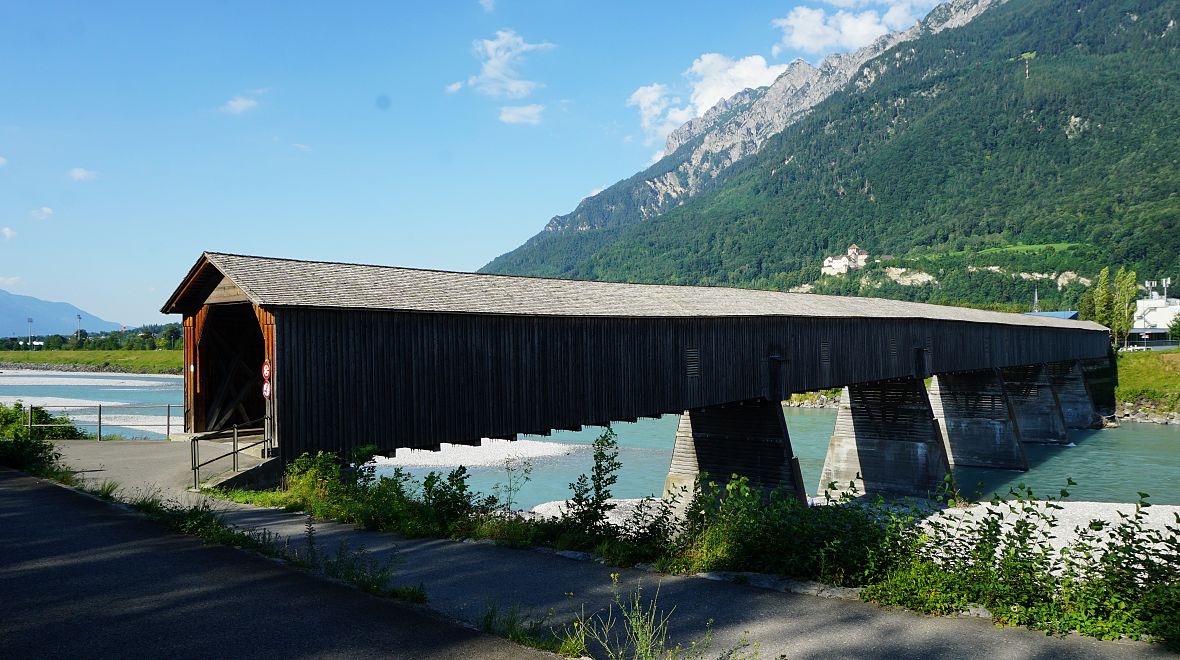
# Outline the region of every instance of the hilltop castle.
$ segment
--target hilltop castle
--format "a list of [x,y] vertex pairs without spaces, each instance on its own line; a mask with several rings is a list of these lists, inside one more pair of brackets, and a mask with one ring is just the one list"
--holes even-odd
[[825,257],[821,270],[822,274],[829,275],[834,275],[843,274],[851,270],[863,268],[868,261],[869,253],[855,244],[853,244],[848,247],[846,254]]

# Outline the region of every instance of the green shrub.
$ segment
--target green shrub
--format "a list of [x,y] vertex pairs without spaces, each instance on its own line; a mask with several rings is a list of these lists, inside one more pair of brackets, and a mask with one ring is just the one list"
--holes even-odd
[[[0,403],[0,464],[32,474],[69,483],[73,482],[73,473],[61,463],[62,454],[49,438],[86,437],[74,426],[35,430],[30,434],[27,424],[28,413],[20,402],[8,406]],[[40,408],[33,407],[32,411],[34,423],[63,423],[69,420],[50,415]]]
[[1141,493],[1134,514],[1123,514],[1120,523],[1110,526],[1097,520],[1075,531],[1076,541],[1060,550],[1050,543],[1057,525],[1056,510],[1062,508],[1057,498],[1038,499],[1030,489],[1022,485],[1010,491],[1011,501],[994,500],[981,516],[949,520],[937,517],[929,521],[923,534],[914,537],[916,555],[909,563],[901,564],[862,592],[863,598],[884,604],[902,605],[920,611],[939,613],[959,611],[974,603],[986,606],[999,624],[1031,626],[1053,633],[1076,632],[1101,639],[1134,638],[1149,634],[1174,648],[1180,645],[1180,545],[1180,516],[1162,531],[1146,525],[1147,494]]
[[734,474],[724,491],[704,475],[698,481],[696,496],[688,509],[684,533],[679,539],[677,552],[662,562],[667,568],[690,572],[724,570],[766,572],[841,585],[862,585],[884,575],[908,554],[906,530],[917,517],[909,507],[888,504],[880,498],[864,502],[848,499],[834,504],[810,507],[800,502],[793,492],[777,490],[767,494],[750,486],[747,478]]

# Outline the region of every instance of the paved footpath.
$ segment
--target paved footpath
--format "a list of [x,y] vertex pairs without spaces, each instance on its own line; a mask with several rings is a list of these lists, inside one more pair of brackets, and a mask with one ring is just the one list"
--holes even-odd
[[500,658],[554,657],[466,628],[435,614],[298,572],[277,562],[223,546],[206,546],[194,538],[175,535],[139,515],[58,486],[0,467],[0,653],[5,658],[359,658],[380,657],[421,658]]
[[[889,610],[853,600],[842,600],[767,590],[746,585],[682,576],[665,576],[638,570],[619,569],[532,550],[514,550],[493,545],[435,540],[411,540],[322,521],[316,524],[318,541],[328,550],[345,540],[351,548],[363,546],[377,556],[396,557],[401,564],[394,582],[425,587],[431,609],[472,624],[478,622],[492,603],[502,612],[515,608],[524,619],[547,620],[551,626],[569,620],[584,607],[587,614],[607,608],[613,597],[611,574],[616,572],[623,594],[641,586],[646,597],[658,593],[658,609],[671,613],[670,639],[683,645],[702,637],[712,620],[712,642],[705,657],[717,656],[746,642],[757,643],[758,657],[823,658],[1108,658],[1173,657],[1160,646],[1137,642],[1104,642],[1074,635],[1062,638],[1020,628],[996,628],[989,620],[972,617],[933,617],[900,610]],[[166,493],[183,493],[184,483],[167,482],[167,475],[175,471],[175,465],[162,460],[155,471],[144,461],[137,462],[137,479],[117,468],[107,443],[61,443],[68,462],[78,466],[105,464],[109,474],[120,474],[125,489],[153,484]],[[300,543],[307,517],[275,510],[218,503],[223,518],[242,527],[264,528]],[[181,447],[174,460],[183,466],[188,459],[187,446]]]

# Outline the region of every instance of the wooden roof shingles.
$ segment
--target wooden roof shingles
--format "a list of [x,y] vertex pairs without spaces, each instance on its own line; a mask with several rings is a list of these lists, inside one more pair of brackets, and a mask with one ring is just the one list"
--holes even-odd
[[474,314],[597,317],[721,317],[796,316],[826,318],[917,318],[1011,325],[1106,330],[1095,323],[882,299],[816,295],[724,287],[618,283],[455,272],[357,264],[296,260],[206,252],[162,309],[165,314],[181,312],[185,296],[196,287],[187,286],[207,262],[246,293],[253,303],[266,307],[300,307],[390,310]]

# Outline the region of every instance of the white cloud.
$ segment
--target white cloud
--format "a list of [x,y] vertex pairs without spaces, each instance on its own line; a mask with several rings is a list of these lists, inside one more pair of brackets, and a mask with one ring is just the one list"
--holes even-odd
[[746,89],[768,85],[784,71],[787,65],[769,65],[761,55],[753,55],[735,60],[719,53],[706,53],[697,58],[683,74],[691,87],[688,103],[672,93],[667,85],[656,83],[638,88],[628,99],[627,107],[637,107],[645,137],[644,143],[650,145],[664,140],[668,134],[689,120],[703,115],[718,102]]
[[592,189],[588,195],[588,197],[592,197],[604,191],[606,186],[599,186]]
[[22,278],[18,276],[0,276],[0,287],[12,287],[21,284]]
[[311,152],[312,148],[308,145],[301,143],[292,143],[291,146],[292,149],[303,152]]
[[69,170],[69,177],[75,181],[91,181],[97,178],[97,172],[80,167],[76,167]]
[[691,117],[691,110],[686,106],[679,106],[682,102],[679,97],[672,96],[668,87],[661,83],[654,83],[637,88],[627,100],[626,107],[636,107],[640,115],[640,122],[645,136],[644,145],[650,145],[662,140],[674,129]]
[[0,156],[0,167],[6,166],[8,162],[6,158]]
[[464,83],[463,81],[457,81],[450,84],[445,87],[445,91],[449,94],[453,94],[459,91],[463,87]]
[[782,30],[781,41],[773,46],[772,55],[777,56],[785,50],[798,50],[810,54],[824,54],[834,51],[852,50],[864,46],[885,33],[907,28],[912,25],[936,4],[936,0],[825,0],[826,4],[839,8],[833,13],[823,8],[796,6],[787,16],[773,20],[772,25]]
[[6,240],[10,240],[15,237],[17,233],[9,227],[5,226],[5,227],[0,228],[0,235]]
[[706,53],[696,59],[685,75],[689,77],[693,86],[691,98],[696,116],[702,116],[719,101],[728,98],[745,89],[769,85],[786,70],[787,65],[778,65],[770,66],[762,56],[754,55],[735,60],[717,53]]
[[496,0],[478,0],[480,5],[484,10],[484,11],[489,13],[493,12],[495,8]]
[[54,214],[54,210],[51,207],[43,206],[30,211],[30,216],[39,221],[45,220],[49,218]]
[[221,111],[230,114],[241,114],[257,107],[258,103],[255,99],[244,96],[235,96],[220,107]]
[[492,39],[483,39],[474,41],[473,46],[476,56],[482,61],[480,73],[469,78],[465,83],[485,95],[495,97],[522,98],[528,95],[541,84],[537,82],[523,79],[515,68],[524,61],[524,53],[553,49],[555,45],[548,42],[532,43],[527,42],[513,30],[498,30]]
[[505,123],[512,124],[531,124],[535,125],[541,123],[542,119],[542,114],[546,106],[539,104],[530,104],[521,106],[505,106],[500,108],[499,120]]

